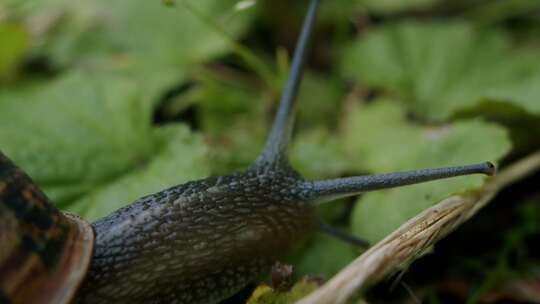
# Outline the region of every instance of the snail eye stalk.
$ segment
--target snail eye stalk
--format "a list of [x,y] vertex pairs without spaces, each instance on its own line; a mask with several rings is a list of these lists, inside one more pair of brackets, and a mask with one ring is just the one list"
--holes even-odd
[[308,11],[304,20],[301,33],[297,43],[288,80],[280,101],[280,105],[273,124],[272,129],[264,149],[256,162],[256,166],[273,165],[279,165],[283,163],[288,163],[287,158],[287,152],[293,129],[295,116],[295,106],[299,88],[302,78],[307,51],[311,38],[315,22],[320,1],[318,0],[312,0],[309,5]]
[[317,181],[308,181],[303,184],[307,191],[309,200],[317,202],[322,202],[344,197],[356,195],[363,192],[402,186],[459,176],[477,174],[493,175],[495,172],[495,166],[491,162],[462,166],[416,170],[385,174],[376,175],[358,176]]

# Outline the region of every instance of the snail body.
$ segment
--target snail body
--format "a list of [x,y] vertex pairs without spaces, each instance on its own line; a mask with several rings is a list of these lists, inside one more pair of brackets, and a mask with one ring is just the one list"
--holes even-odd
[[[349,177],[318,181],[307,181],[289,165],[287,153],[294,123],[294,108],[306,53],[320,0],[311,0],[292,63],[290,76],[265,148],[252,166],[242,172],[190,182],[146,196],[92,224],[92,228],[83,220],[57,210],[25,174],[0,153],[0,303],[86,303],[216,303],[232,295],[267,272],[276,259],[313,231],[316,226],[315,208],[318,203],[373,190],[401,186],[467,174],[494,174],[494,168],[491,162],[465,166],[411,171],[377,175]],[[31,285],[33,292],[23,292]]]
[[123,301],[147,303],[212,303],[231,295],[267,271],[276,258],[309,233],[314,224],[314,205],[307,202],[302,196],[295,174],[258,170],[250,170],[236,175],[215,177],[189,183],[163,191],[156,195],[147,196],[93,224],[96,234],[96,243],[93,262],[87,280],[79,295],[81,302],[90,303],[109,302],[114,295],[116,301]]

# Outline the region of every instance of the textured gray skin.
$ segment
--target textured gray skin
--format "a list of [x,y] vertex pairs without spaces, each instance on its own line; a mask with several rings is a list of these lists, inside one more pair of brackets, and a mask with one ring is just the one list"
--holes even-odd
[[261,275],[267,273],[273,262],[313,229],[314,223],[314,206],[306,201],[306,184],[290,170],[272,171],[261,169],[252,169],[244,173],[189,182],[143,198],[93,224],[96,234],[95,254],[88,276],[78,295],[77,303],[214,303],[230,296]]

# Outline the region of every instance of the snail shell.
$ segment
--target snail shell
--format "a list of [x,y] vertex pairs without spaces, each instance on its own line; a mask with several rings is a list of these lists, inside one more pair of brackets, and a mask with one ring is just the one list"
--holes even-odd
[[86,273],[91,260],[94,242],[94,234],[91,225],[77,216],[61,212],[52,205],[44,194],[23,171],[18,168],[4,155],[0,151],[0,303],[69,303],[73,298]]

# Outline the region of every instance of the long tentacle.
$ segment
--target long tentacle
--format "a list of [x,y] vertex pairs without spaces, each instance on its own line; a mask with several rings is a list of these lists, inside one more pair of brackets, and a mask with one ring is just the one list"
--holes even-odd
[[418,170],[376,175],[372,175],[349,177],[318,181],[307,181],[303,183],[309,200],[313,201],[317,203],[332,200],[338,198],[356,195],[362,192],[408,185],[458,176],[474,174],[481,174],[492,175],[496,172],[494,165],[488,162],[480,164],[452,167]]
[[319,5],[320,0],[311,0],[303,25],[301,33],[295,50],[290,73],[285,89],[282,95],[278,111],[273,124],[272,129],[264,149],[256,161],[256,165],[267,165],[278,164],[283,161],[287,161],[287,152],[293,128],[295,115],[295,105],[302,77],[306,53],[314,26]]

